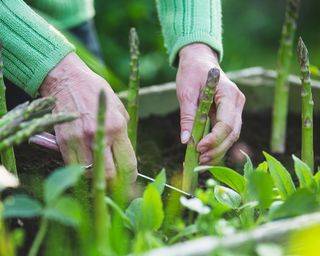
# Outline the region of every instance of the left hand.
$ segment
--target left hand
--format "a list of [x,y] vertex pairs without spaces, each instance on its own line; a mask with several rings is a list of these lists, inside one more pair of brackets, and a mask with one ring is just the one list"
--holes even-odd
[[212,68],[219,68],[220,70],[220,80],[215,92],[214,103],[211,108],[210,115],[213,127],[210,133],[203,138],[197,145],[197,149],[200,154],[199,161],[201,165],[211,165],[219,163],[227,151],[239,137],[242,123],[242,112],[245,101],[245,97],[235,84],[227,78],[225,74],[221,69],[219,65],[217,54],[207,45],[199,43],[195,43],[186,46],[180,50],[179,57],[179,65],[176,79],[177,91],[177,95],[180,105],[181,143],[186,144],[190,137],[198,105],[198,101],[201,90],[206,81],[208,72]]

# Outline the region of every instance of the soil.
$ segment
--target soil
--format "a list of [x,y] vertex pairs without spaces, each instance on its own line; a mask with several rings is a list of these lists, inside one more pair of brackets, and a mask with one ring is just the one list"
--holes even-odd
[[[166,168],[168,174],[177,173],[181,172],[184,158],[185,146],[180,143],[179,134],[179,113],[173,113],[165,117],[153,116],[143,120],[139,123],[138,150],[139,171],[152,177],[154,177],[162,168]],[[257,165],[264,160],[262,151],[270,152],[269,145],[271,118],[271,111],[269,112],[254,114],[244,114],[241,134],[239,139],[229,151],[225,158],[225,165],[237,169],[241,171],[245,159],[240,152],[240,149],[246,152],[251,158],[254,164]],[[34,147],[27,144],[16,147],[17,162],[20,175],[22,180],[22,184],[30,185],[35,183],[39,185],[39,179],[45,176],[53,170],[63,164],[61,156],[57,153]],[[279,160],[291,171],[293,165],[291,156],[294,154],[299,157],[301,144],[301,125],[300,116],[291,113],[288,118],[287,141],[286,150],[286,154],[272,154]],[[320,133],[316,132],[320,127],[320,117],[315,117],[314,130],[314,145],[316,167],[320,166]],[[35,180],[26,178],[34,175],[39,178]]]

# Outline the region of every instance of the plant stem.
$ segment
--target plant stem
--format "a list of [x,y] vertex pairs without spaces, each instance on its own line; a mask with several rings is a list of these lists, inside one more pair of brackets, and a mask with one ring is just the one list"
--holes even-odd
[[300,0],[287,0],[286,12],[285,17],[285,21],[282,29],[282,33],[278,55],[278,72],[275,89],[272,122],[271,149],[272,153],[283,153],[285,149],[286,131],[289,94],[289,87],[287,81],[289,73],[290,66],[292,54],[292,50],[299,12]]
[[298,43],[298,58],[300,66],[301,77],[302,89],[301,95],[302,99],[302,110],[301,114],[302,122],[302,143],[301,156],[302,160],[308,165],[313,173],[314,169],[314,163],[313,140],[313,109],[314,103],[312,98],[312,94],[310,74],[310,66],[309,62],[308,51],[301,37],[300,36]]
[[78,117],[78,115],[69,113],[60,113],[56,114],[47,114],[42,117],[33,119],[33,120],[27,122],[23,122],[19,124],[13,133],[5,134],[8,136],[2,137],[3,134],[0,134],[0,151],[6,150],[13,145],[19,144],[34,134],[41,132],[57,124],[58,124],[74,120]]
[[[13,147],[8,147],[0,152],[2,164],[10,171],[14,173],[17,177],[17,172],[16,161]],[[2,52],[2,48],[0,45],[0,118],[2,118],[7,112],[6,100],[5,91],[6,89],[3,76],[3,65]]]
[[48,227],[48,220],[44,218],[41,221],[40,227],[35,238],[28,254],[28,256],[37,256],[38,254],[38,252],[46,234]]
[[130,119],[128,126],[128,136],[135,151],[136,151],[137,136],[138,122],[138,101],[140,81],[139,72],[139,39],[137,34],[135,28],[131,28],[129,35],[130,57],[130,74],[129,81],[128,96],[127,109]]
[[202,138],[204,134],[208,116],[209,111],[213,102],[214,95],[216,87],[219,81],[220,75],[219,69],[214,68],[209,71],[208,76],[205,87],[202,90],[199,101],[199,105],[197,111],[192,130],[191,137],[188,142],[187,147],[184,164],[183,183],[183,190],[189,193],[193,194],[196,188],[198,180],[198,174],[194,170],[195,167],[198,166],[199,158],[199,154],[196,149],[197,145]]
[[97,116],[97,129],[96,131],[93,149],[93,200],[94,200],[93,204],[94,234],[97,247],[98,255],[106,255],[108,248],[108,214],[106,205],[105,200],[106,189],[105,170],[105,164],[104,155],[106,143],[105,133],[106,113],[106,96],[104,91],[101,91],[99,95],[99,106]]

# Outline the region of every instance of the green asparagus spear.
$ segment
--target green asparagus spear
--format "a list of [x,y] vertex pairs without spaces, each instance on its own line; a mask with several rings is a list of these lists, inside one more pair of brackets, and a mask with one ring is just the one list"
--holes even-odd
[[[0,151],[1,159],[2,164],[10,171],[14,173],[17,177],[17,172],[16,161],[13,147],[12,146]],[[0,118],[4,116],[7,112],[7,110],[5,92],[6,89],[3,77],[3,65],[2,52],[2,48],[0,45]]]
[[93,201],[94,199],[93,208],[94,232],[98,255],[107,255],[108,243],[108,220],[109,222],[107,208],[105,202],[106,185],[105,174],[105,164],[104,155],[106,143],[105,133],[106,113],[106,96],[103,90],[99,95],[99,106],[97,116],[97,128],[94,141],[93,152]]
[[301,114],[302,122],[302,142],[301,157],[304,162],[310,167],[313,172],[314,168],[314,163],[313,140],[313,109],[314,103],[312,98],[312,94],[310,74],[310,66],[309,62],[308,51],[301,37],[300,36],[298,43],[298,58],[300,66],[301,77],[302,89],[301,95],[302,99],[302,110]]
[[138,122],[138,105],[139,87],[140,83],[139,72],[139,40],[135,28],[131,28],[129,36],[130,56],[130,74],[129,81],[128,96],[127,109],[130,119],[128,126],[128,136],[130,140],[135,151],[136,151],[137,136]]
[[183,190],[187,192],[192,194],[195,190],[197,185],[198,179],[198,174],[194,170],[195,167],[198,166],[199,160],[199,154],[196,149],[197,145],[202,138],[204,134],[208,116],[209,111],[213,102],[216,87],[219,81],[220,77],[220,73],[219,69],[214,68],[209,71],[208,76],[205,87],[203,89],[199,100],[199,104],[196,115],[192,130],[191,137],[188,142],[187,147],[184,164],[183,183]]
[[297,21],[299,13],[300,5],[300,0],[287,0],[285,20],[282,30],[282,33],[278,55],[278,73],[275,90],[274,97],[272,124],[271,147],[272,152],[277,153],[283,153],[285,150],[286,128],[287,124],[287,120],[289,89],[287,81],[289,73],[290,65],[291,61],[293,44],[297,25]]
[[17,132],[7,137],[0,140],[0,152],[14,145],[19,144],[33,135],[53,127],[54,125],[74,120],[79,116],[75,114],[57,113],[59,114],[49,114],[42,116],[44,117],[36,118],[27,122],[20,123],[19,128]]

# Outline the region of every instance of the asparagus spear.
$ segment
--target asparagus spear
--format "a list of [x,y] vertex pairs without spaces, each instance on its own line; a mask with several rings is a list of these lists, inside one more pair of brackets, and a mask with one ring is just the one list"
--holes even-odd
[[197,145],[202,138],[204,134],[208,116],[209,111],[213,102],[214,95],[216,87],[219,81],[220,75],[219,69],[214,68],[209,71],[208,76],[205,87],[203,89],[199,100],[199,104],[196,115],[192,131],[190,140],[188,142],[187,147],[184,164],[183,183],[183,190],[192,194],[196,188],[198,179],[197,173],[193,171],[195,167],[198,166],[199,158],[199,154],[196,149]]
[[140,83],[139,70],[139,39],[137,34],[135,28],[131,28],[129,35],[130,57],[130,74],[129,81],[128,96],[127,109],[130,119],[128,126],[128,136],[130,140],[135,151],[136,151],[137,134],[138,124],[138,105],[139,87]]
[[99,106],[97,116],[97,128],[94,141],[93,152],[93,196],[94,204],[93,202],[94,226],[94,231],[96,244],[98,251],[98,255],[107,255],[106,251],[108,247],[108,213],[107,208],[105,202],[106,184],[105,175],[105,164],[104,155],[106,142],[105,133],[105,129],[106,103],[106,96],[103,90],[99,95]]
[[273,111],[272,124],[271,147],[272,152],[277,153],[283,153],[285,150],[286,128],[287,124],[288,100],[289,94],[289,88],[287,83],[292,55],[292,51],[298,16],[299,14],[300,0],[287,0],[285,19],[282,30],[282,33],[278,55],[278,72],[275,89]]
[[32,135],[43,131],[51,127],[56,124],[67,122],[75,119],[79,116],[75,114],[57,113],[59,114],[47,114],[42,117],[34,119],[30,121],[21,123],[19,124],[19,128],[17,132],[12,134],[5,138],[0,138],[0,151],[6,150],[13,145],[19,144],[28,138]]
[[301,37],[300,36],[298,43],[298,58],[300,66],[301,77],[302,89],[301,95],[302,99],[302,111],[301,115],[302,119],[302,145],[301,154],[302,160],[309,166],[312,171],[314,170],[314,163],[313,140],[313,109],[314,103],[312,98],[312,94],[310,74],[310,66],[309,62],[308,51]]
[[8,129],[9,129],[10,125],[19,123],[23,121],[29,120],[36,117],[41,116],[51,111],[55,101],[54,97],[44,97],[46,98],[42,98],[35,100],[29,104],[28,102],[19,105],[10,111],[4,116],[0,119],[0,134],[4,131]]
[[[1,159],[2,164],[10,171],[14,173],[17,177],[17,172],[16,161],[13,147],[12,146],[0,151]],[[5,92],[6,89],[3,77],[3,67],[2,50],[2,46],[0,46],[0,118],[4,116],[7,112],[7,110]]]

